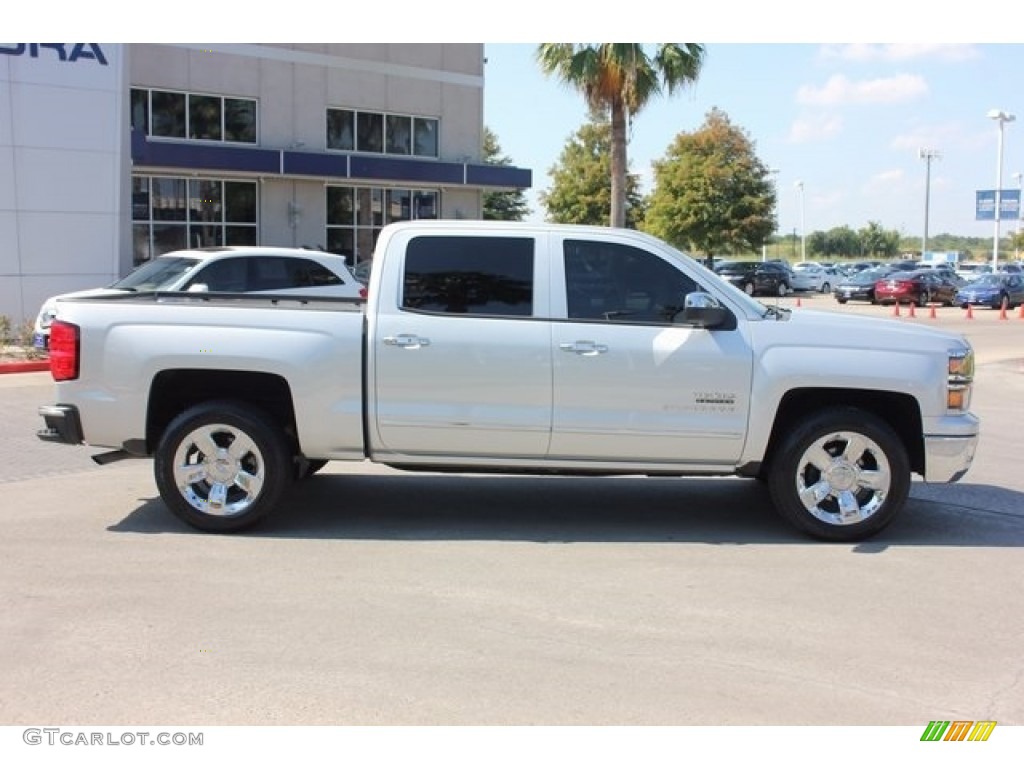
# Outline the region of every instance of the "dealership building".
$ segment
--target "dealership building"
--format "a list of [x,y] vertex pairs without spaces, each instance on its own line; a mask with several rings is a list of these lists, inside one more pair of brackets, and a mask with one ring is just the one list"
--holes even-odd
[[482,44],[188,44],[0,43],[0,313],[15,322],[34,317],[47,295],[108,284],[145,260],[175,249],[228,244],[314,247],[345,255],[352,265],[370,256],[380,228],[391,222],[417,219],[480,218],[484,191],[528,188],[532,182],[530,169],[483,164],[484,49]]

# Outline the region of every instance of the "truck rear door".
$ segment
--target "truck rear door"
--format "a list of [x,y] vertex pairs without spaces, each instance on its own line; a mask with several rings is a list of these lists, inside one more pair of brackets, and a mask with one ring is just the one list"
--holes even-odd
[[371,428],[375,430],[374,449],[426,459],[433,456],[542,458],[546,455],[551,427],[551,378],[550,325],[542,320],[548,312],[547,280],[538,280],[538,238],[522,231],[504,236],[440,230],[436,233],[404,232],[395,235],[388,247],[374,321],[370,333]]

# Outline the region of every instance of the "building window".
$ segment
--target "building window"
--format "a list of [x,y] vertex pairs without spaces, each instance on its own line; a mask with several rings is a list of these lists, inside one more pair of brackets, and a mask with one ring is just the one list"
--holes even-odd
[[437,158],[439,154],[439,121],[435,118],[339,109],[328,109],[326,121],[326,145],[329,150],[355,151],[368,153]]
[[131,128],[152,137],[252,144],[257,143],[257,115],[256,100],[250,99],[149,89],[132,88],[131,93]]
[[355,113],[347,110],[327,110],[327,148],[331,149],[352,151],[355,147],[354,139],[355,133]]
[[412,118],[395,115],[387,115],[387,154],[410,155],[411,151],[412,136],[411,132]]
[[217,245],[258,245],[258,191],[256,182],[218,179],[151,176],[132,176],[132,219],[135,265],[169,251]]
[[438,157],[438,120],[434,119],[418,117],[414,119],[414,133],[415,137],[414,148],[414,154],[418,156],[434,157]]
[[345,256],[351,267],[364,260],[371,258],[380,230],[387,224],[401,221],[438,218],[440,194],[438,190],[337,186],[331,185],[327,187],[326,206],[327,234],[327,251]]

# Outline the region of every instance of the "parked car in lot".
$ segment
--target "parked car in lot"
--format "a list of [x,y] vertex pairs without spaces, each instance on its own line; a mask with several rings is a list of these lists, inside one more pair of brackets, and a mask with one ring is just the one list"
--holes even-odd
[[792,290],[793,272],[781,262],[724,261],[715,266],[716,274],[739,288],[749,295],[786,295]]
[[315,250],[264,246],[222,246],[168,252],[142,264],[123,278],[106,287],[68,293],[48,298],[43,304],[35,322],[33,343],[36,348],[48,348],[50,326],[57,313],[57,302],[63,298],[130,292],[172,291],[244,293],[303,294],[320,296],[365,297],[365,288],[348,270],[343,257]]
[[991,273],[982,275],[958,289],[955,300],[956,305],[966,308],[971,305],[987,306],[997,310],[1004,305],[1009,309],[1024,304],[1024,277],[1018,274],[998,273]]
[[909,272],[895,272],[877,281],[874,288],[876,302],[882,304],[912,304],[920,306],[935,302],[948,306],[953,306],[959,286],[936,270],[926,268]]
[[793,278],[792,286],[794,290],[803,291],[814,291],[824,293],[830,292],[834,280],[823,266],[816,262],[798,262],[792,266]]
[[875,283],[893,271],[888,267],[876,267],[859,271],[841,279],[834,287],[833,294],[838,303],[843,304],[849,301],[866,301],[872,304],[876,303],[875,294]]
[[956,274],[964,280],[969,281],[974,279],[982,275],[992,273],[992,269],[991,265],[983,263],[960,263],[955,269]]

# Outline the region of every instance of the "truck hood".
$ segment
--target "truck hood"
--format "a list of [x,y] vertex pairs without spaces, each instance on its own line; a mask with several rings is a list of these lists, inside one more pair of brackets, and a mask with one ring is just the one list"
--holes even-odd
[[[835,348],[837,344],[846,347],[869,349],[899,349],[917,351],[928,349],[946,351],[959,348],[969,348],[970,344],[963,335],[925,325],[919,320],[902,321],[809,309],[795,308],[787,320],[766,319],[764,331],[777,342],[791,341],[794,336],[799,338],[799,346]],[[768,327],[779,326],[777,334]],[[780,326],[792,326],[788,332]]]

